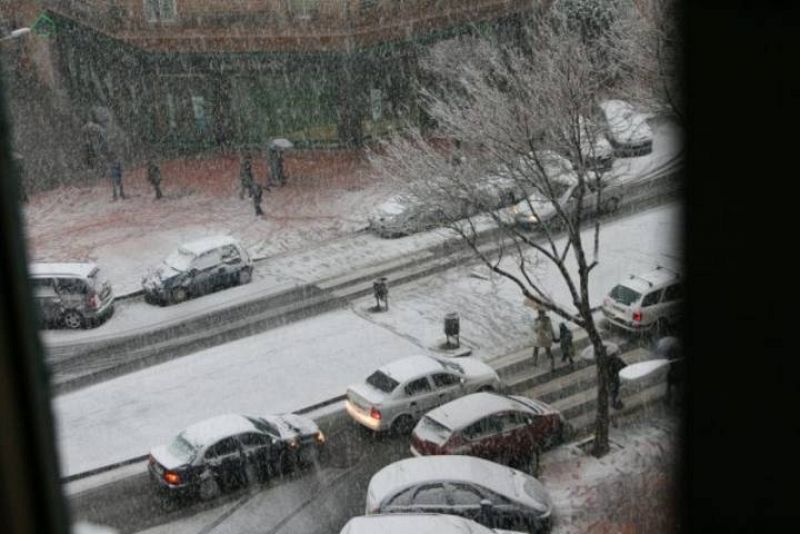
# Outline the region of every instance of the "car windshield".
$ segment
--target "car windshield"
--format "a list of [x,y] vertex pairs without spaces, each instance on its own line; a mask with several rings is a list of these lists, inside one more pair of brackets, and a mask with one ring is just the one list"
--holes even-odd
[[174,457],[180,460],[184,463],[188,463],[192,461],[198,452],[196,448],[183,437],[183,435],[179,435],[171,441],[167,447],[168,452]]
[[178,249],[167,257],[163,262],[170,268],[180,271],[187,271],[195,257],[194,255],[181,249]]
[[464,368],[460,364],[450,361],[436,359],[445,369],[457,372],[459,374],[464,375],[465,373]]
[[621,285],[616,285],[611,291],[609,295],[611,298],[617,302],[627,306],[632,304],[637,301],[641,296],[641,294],[628,287]]
[[280,436],[279,430],[273,425],[267,421],[261,418],[253,417],[246,417],[256,428],[263,432],[269,433],[274,436]]
[[376,371],[365,380],[370,385],[386,393],[390,393],[395,390],[399,383],[399,382],[380,371]]

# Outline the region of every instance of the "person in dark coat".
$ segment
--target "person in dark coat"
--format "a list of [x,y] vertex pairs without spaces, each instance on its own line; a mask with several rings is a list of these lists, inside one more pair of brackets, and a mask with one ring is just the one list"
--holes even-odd
[[240,199],[244,199],[245,191],[251,199],[253,195],[253,185],[254,183],[252,169],[252,160],[250,155],[244,155],[240,160],[240,172],[239,176],[240,180],[240,191],[239,193]]
[[623,408],[625,406],[619,398],[621,384],[620,383],[619,372],[627,366],[627,365],[616,351],[608,355],[609,358],[608,367],[610,391],[610,399],[612,407],[618,410]]
[[667,375],[667,383],[666,400],[667,404],[671,404],[672,400],[672,392],[673,388],[680,390],[684,376],[684,363],[683,359],[678,359],[671,362]]
[[148,182],[152,185],[155,191],[155,199],[157,200],[162,198],[162,192],[160,188],[161,180],[162,180],[161,175],[160,169],[157,163],[152,160],[148,160],[147,165],[147,178]]
[[113,192],[113,200],[116,201],[118,196],[122,199],[126,198],[124,194],[122,179],[123,174],[121,161],[117,159],[112,162],[110,170]]
[[562,363],[569,361],[570,366],[574,369],[574,353],[573,336],[571,331],[567,326],[565,322],[561,322],[559,326],[559,341],[562,354]]
[[264,214],[261,206],[263,191],[263,186],[256,182],[251,183],[250,195],[253,199],[253,203],[256,216],[263,216]]

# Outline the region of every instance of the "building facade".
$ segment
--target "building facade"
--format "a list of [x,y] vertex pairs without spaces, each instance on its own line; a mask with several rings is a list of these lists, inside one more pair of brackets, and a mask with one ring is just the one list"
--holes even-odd
[[192,151],[221,144],[237,147],[262,145],[270,137],[288,137],[301,146],[354,146],[408,120],[417,123],[424,120],[415,97],[418,80],[417,56],[429,42],[466,32],[481,32],[514,39],[526,19],[548,2],[525,0],[111,0],[43,0],[39,3],[57,23],[51,45],[57,51],[58,67],[74,106],[83,114],[94,105],[108,105],[122,125],[137,139],[149,144]]

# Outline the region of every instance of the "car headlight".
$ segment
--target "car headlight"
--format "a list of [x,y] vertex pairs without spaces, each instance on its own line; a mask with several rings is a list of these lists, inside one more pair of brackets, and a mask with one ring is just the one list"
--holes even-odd
[[299,447],[299,440],[297,439],[293,439],[288,442],[288,446],[293,449],[295,449]]

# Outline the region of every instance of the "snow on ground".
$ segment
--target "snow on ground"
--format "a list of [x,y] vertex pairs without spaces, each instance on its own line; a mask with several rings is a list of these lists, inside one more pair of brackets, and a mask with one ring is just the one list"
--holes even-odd
[[[468,276],[477,266],[462,266],[390,291],[390,312],[374,313],[367,311],[374,303],[369,297],[355,301],[351,311],[333,312],[213,348],[55,398],[54,402],[64,476],[140,455],[195,421],[225,412],[268,413],[294,410],[343,393],[348,384],[360,381],[378,366],[396,359],[435,348],[444,338],[442,331],[444,314],[455,309],[461,314],[462,343],[474,348],[476,357],[489,360],[531,343],[532,310],[524,306],[518,288],[496,276],[487,279]],[[613,284],[632,270],[649,269],[666,254],[680,256],[676,232],[680,218],[679,206],[673,204],[646,211],[604,226],[604,245],[602,261],[593,274],[591,298],[598,301]],[[539,274],[557,301],[566,302],[566,295],[553,269],[542,268]],[[485,267],[477,271],[488,275]]]
[[540,479],[548,490],[555,504],[553,534],[590,533],[625,533],[644,532],[657,534],[677,531],[677,520],[673,494],[680,489],[676,485],[676,470],[680,464],[678,448],[678,423],[673,419],[660,417],[649,419],[647,412],[643,423],[624,429],[611,429],[612,451],[598,460],[574,445],[561,447],[543,455]]
[[[112,281],[115,293],[121,295],[140,289],[141,277],[181,243],[211,234],[226,234],[239,238],[255,258],[271,258],[266,273],[275,276],[288,276],[306,280],[341,274],[343,264],[352,268],[400,256],[445,239],[445,233],[436,231],[393,240],[353,233],[367,226],[367,215],[371,209],[396,193],[372,176],[364,162],[351,152],[311,152],[286,158],[288,185],[265,193],[263,203],[266,214],[265,218],[255,218],[251,200],[238,198],[238,161],[234,156],[168,161],[162,165],[164,200],[156,202],[141,168],[127,170],[124,179],[125,189],[130,198],[124,201],[111,202],[110,184],[103,182],[92,186],[68,187],[35,195],[25,207],[31,261],[96,261]],[[677,156],[683,150],[679,128],[669,122],[655,122],[653,152],[645,157],[616,159],[612,172],[622,180],[634,178],[655,170]],[[263,160],[256,160],[253,165],[256,178],[263,182],[266,175]]]
[[[375,303],[368,297],[355,301],[353,310],[366,319],[413,338],[417,343],[433,349],[444,341],[443,324],[445,314],[455,311],[460,314],[462,344],[473,348],[473,354],[484,360],[530,344],[534,311],[523,305],[523,298],[518,287],[507,279],[491,272],[479,262],[463,265],[417,283],[393,289],[390,281],[390,313],[373,314],[366,310]],[[651,209],[601,226],[600,262],[590,276],[590,300],[594,306],[600,305],[603,298],[616,283],[630,274],[653,269],[658,262],[666,267],[681,267],[681,207],[673,203]],[[559,273],[551,263],[541,263],[532,269],[532,274],[555,302],[572,309],[569,292]],[[513,259],[503,260],[502,266],[514,273]],[[592,231],[584,231],[584,239],[591,239]],[[561,319],[551,314],[555,328]]]
[[405,339],[362,320],[347,311],[337,311],[296,323],[200,352],[58,397],[53,400],[63,477],[147,453],[149,449],[167,441],[185,427],[200,420],[228,412],[258,415],[292,411],[341,394],[352,381],[360,381],[382,364],[423,351]]

